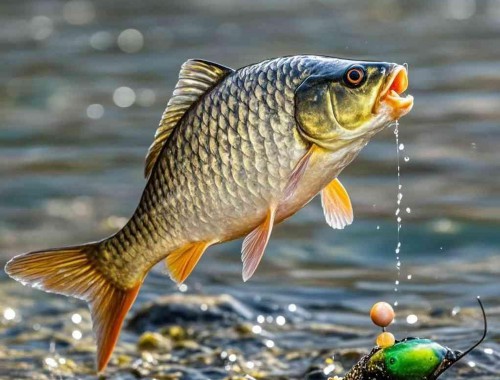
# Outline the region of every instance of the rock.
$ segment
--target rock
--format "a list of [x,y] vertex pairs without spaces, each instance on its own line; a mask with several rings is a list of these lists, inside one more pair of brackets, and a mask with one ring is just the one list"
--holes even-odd
[[147,304],[133,316],[129,322],[127,327],[138,332],[144,332],[148,330],[157,330],[162,327],[170,325],[181,325],[185,327],[189,324],[197,324],[204,323],[208,324],[215,323],[219,326],[228,326],[250,320],[254,318],[254,313],[248,308],[233,297],[229,295],[221,295],[217,296],[205,295],[195,295],[175,294],[162,297],[151,303]]
[[139,338],[137,345],[139,350],[154,351],[170,351],[172,348],[172,343],[170,339],[165,337],[158,333],[152,332],[144,332]]

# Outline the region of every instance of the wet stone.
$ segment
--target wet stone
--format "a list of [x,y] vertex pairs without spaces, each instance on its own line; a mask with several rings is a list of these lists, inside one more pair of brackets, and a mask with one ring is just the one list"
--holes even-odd
[[158,333],[152,332],[144,332],[139,338],[137,346],[139,350],[151,350],[170,351],[172,348],[172,341],[168,338],[165,337]]
[[134,315],[130,320],[127,327],[137,332],[142,332],[157,329],[165,326],[182,324],[184,326],[191,324],[209,323],[215,323],[219,326],[227,326],[244,321],[251,320],[254,315],[253,311],[231,296],[227,295],[212,296],[182,295],[175,294],[162,297],[159,298],[152,303],[147,304]]

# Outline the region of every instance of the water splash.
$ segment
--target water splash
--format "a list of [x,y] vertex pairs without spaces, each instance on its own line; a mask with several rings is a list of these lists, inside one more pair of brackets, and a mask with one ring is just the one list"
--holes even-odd
[[[400,256],[401,248],[400,232],[402,227],[402,218],[400,214],[400,209],[403,196],[402,190],[401,179],[400,153],[405,149],[404,144],[399,143],[399,124],[396,120],[394,132],[396,145],[397,161],[397,202],[395,214],[397,223],[397,242],[395,250],[395,254],[397,271],[397,277],[396,277],[394,290],[396,293],[399,291],[399,287],[401,276],[401,260]],[[398,305],[397,299],[394,303],[394,307]]]

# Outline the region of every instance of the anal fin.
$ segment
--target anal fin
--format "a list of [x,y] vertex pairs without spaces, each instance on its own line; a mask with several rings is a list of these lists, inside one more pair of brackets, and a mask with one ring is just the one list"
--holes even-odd
[[245,282],[251,278],[258,266],[261,260],[270,237],[274,223],[275,215],[275,208],[270,208],[263,223],[253,230],[244,240],[242,248],[242,254],[243,270],[242,275]]
[[205,250],[211,245],[211,243],[205,242],[195,242],[186,245],[170,253],[169,254],[166,259],[166,265],[169,271],[171,278],[179,284],[184,282],[190,274],[200,259]]
[[335,229],[342,229],[353,222],[353,212],[351,202],[348,193],[338,179],[335,179],[327,185],[321,192],[321,200],[326,221],[328,225]]

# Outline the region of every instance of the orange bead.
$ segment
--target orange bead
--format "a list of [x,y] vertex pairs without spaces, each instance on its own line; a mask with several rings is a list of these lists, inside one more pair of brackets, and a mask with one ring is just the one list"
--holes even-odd
[[376,345],[382,348],[392,347],[395,343],[395,338],[393,334],[389,332],[383,332],[377,337],[376,341]]
[[381,327],[385,328],[393,322],[395,315],[393,308],[388,303],[384,302],[377,302],[372,308],[370,312],[370,316],[374,324]]

